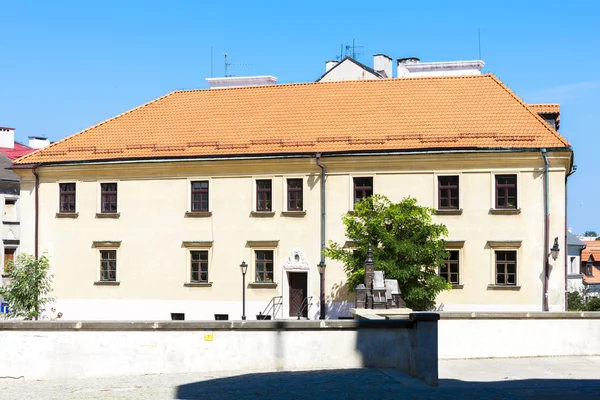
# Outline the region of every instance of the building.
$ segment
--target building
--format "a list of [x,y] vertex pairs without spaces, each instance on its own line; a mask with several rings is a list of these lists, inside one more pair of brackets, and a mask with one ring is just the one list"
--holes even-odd
[[[565,175],[572,169],[573,153],[569,143],[494,75],[373,80],[176,91],[80,132],[16,161],[15,171],[21,176],[22,226],[25,232],[39,232],[20,241],[25,252],[50,254],[54,276],[54,296],[66,319],[211,319],[220,313],[239,320],[243,303],[249,320],[276,307],[276,317],[319,316],[319,262],[325,262],[326,317],[348,316],[355,297],[347,294],[343,264],[322,258],[322,247],[329,241],[347,243],[341,217],[352,210],[355,201],[376,192],[398,202],[409,195],[437,210],[434,219],[448,226],[448,278],[454,288],[439,295],[438,304],[446,310],[564,310],[566,291]],[[559,260],[548,256],[555,236],[561,249]],[[539,276],[549,273],[548,286]]]
[[[393,62],[392,58],[384,54],[377,54],[373,56],[373,68],[369,67],[350,57],[346,57],[340,61],[326,61],[326,70],[324,74],[316,80],[322,82],[356,80],[368,80],[393,78]],[[464,61],[438,62],[421,62],[419,58],[415,57],[397,59],[397,78],[435,77],[448,76],[464,76],[481,75],[481,71],[485,64],[482,60]]]
[[[9,169],[12,165],[12,162],[16,159],[32,152],[48,144],[47,139],[39,137],[30,137],[29,147],[15,141],[15,128],[0,127],[0,203],[2,219],[2,238],[3,244],[1,248],[2,252],[2,276],[5,273],[8,262],[14,260],[15,255],[19,253],[20,235],[20,198],[19,176]],[[0,286],[5,283],[4,275],[0,280]]]
[[567,235],[568,252],[567,261],[568,287],[568,291],[579,291],[584,289],[584,276],[582,268],[582,252],[586,247],[586,243],[583,242],[568,230]]
[[582,250],[581,257],[581,272],[583,279],[584,287],[589,295],[597,296],[600,295],[600,241],[584,241],[586,247]]

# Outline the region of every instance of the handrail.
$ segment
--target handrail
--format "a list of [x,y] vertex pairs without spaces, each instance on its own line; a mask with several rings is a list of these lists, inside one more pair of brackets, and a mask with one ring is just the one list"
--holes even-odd
[[[282,299],[284,298],[281,296],[274,296],[269,302],[263,311],[258,314],[265,315],[269,315],[272,311],[272,318],[274,319],[277,312],[277,306],[282,306],[283,302]],[[278,301],[275,300],[280,300]]]
[[308,296],[310,297],[306,297],[301,304],[300,309],[298,312],[297,317],[298,320],[302,319],[300,318],[302,313],[306,308],[307,312],[307,317],[305,318],[309,319],[308,314],[308,310],[310,309],[310,305],[312,305],[312,296]]

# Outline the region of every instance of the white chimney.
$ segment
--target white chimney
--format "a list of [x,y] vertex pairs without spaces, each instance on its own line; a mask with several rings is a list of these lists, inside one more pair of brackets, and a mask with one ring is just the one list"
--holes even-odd
[[7,148],[14,148],[15,129],[13,128],[4,127],[0,127],[0,147]]
[[403,58],[397,59],[397,77],[400,78],[404,78],[409,76],[410,74],[409,69],[408,71],[407,65],[416,64],[420,63],[420,59],[416,57],[410,57],[408,58]]
[[326,72],[327,72],[333,68],[338,64],[338,61],[334,60],[328,60],[330,61],[326,61]]
[[378,72],[384,74],[386,78],[392,78],[392,58],[391,58],[384,54],[374,54],[374,65],[373,69]]
[[245,77],[229,77],[209,78],[205,78],[211,89],[234,88],[235,87],[260,86],[266,86],[275,85],[277,78],[273,76],[247,76]]
[[50,144],[49,139],[39,136],[29,136],[29,147],[33,149],[38,149],[46,147]]

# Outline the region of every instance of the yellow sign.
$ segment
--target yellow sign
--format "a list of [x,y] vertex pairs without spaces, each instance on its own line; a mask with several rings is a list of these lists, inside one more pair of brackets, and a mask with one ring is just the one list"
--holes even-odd
[[207,341],[213,341],[213,332],[211,331],[205,331],[204,336],[204,340]]

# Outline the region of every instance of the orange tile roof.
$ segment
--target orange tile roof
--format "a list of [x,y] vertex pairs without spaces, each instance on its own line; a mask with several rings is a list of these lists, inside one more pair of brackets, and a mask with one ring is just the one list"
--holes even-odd
[[280,154],[393,150],[510,148],[567,148],[570,144],[548,125],[543,119],[492,74],[465,77],[412,78],[296,84],[220,89],[176,91],[71,136],[17,160],[15,164],[124,159],[241,155]]
[[586,246],[587,247],[582,250],[581,259],[582,263],[584,263],[588,261],[590,255],[592,255],[595,261],[600,261],[600,241],[587,241],[585,242]]
[[529,107],[539,114],[556,114],[556,124],[558,130],[560,127],[560,104],[529,104]]

